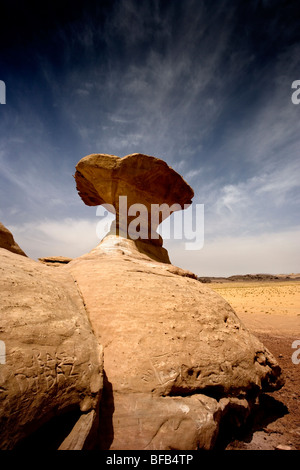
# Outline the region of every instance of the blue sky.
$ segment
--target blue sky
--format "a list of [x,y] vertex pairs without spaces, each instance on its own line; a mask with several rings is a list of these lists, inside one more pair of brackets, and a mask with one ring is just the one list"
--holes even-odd
[[137,152],[162,158],[185,178],[195,191],[194,204],[204,204],[205,214],[204,247],[197,251],[185,251],[183,241],[165,240],[172,263],[204,275],[225,275],[262,272],[279,273],[299,272],[300,134],[300,106],[292,103],[292,82],[300,79],[300,38],[299,23],[300,9],[296,1],[281,1],[123,0],[109,1],[62,2],[1,1],[0,78],[6,85],[6,105],[0,105],[0,221],[9,228],[24,251],[33,258],[55,255],[78,256],[92,249],[98,243],[96,207],[86,207],[77,194],[73,176],[76,164],[82,157],[91,153],[108,153],[122,156]]

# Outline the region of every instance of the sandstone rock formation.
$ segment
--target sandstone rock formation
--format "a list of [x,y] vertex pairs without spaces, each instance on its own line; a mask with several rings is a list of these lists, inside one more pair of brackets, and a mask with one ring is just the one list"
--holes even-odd
[[227,420],[238,425],[245,421],[257,396],[262,392],[276,390],[283,385],[282,373],[272,355],[257,338],[248,331],[225,300],[198,281],[195,275],[172,265],[160,239],[152,238],[154,230],[147,216],[142,223],[141,239],[132,239],[128,226],[134,219],[133,214],[125,223],[118,206],[119,196],[128,196],[128,205],[142,202],[149,211],[152,203],[178,204],[174,211],[191,202],[193,191],[181,177],[160,160],[139,153],[122,158],[106,155],[90,155],[78,163],[75,177],[80,195],[87,204],[116,204],[116,228],[92,251],[57,268],[37,262],[0,248],[0,340],[5,346],[5,363],[0,363],[0,449],[18,448],[101,449],[129,449],[186,450],[215,448],[221,425]]
[[[138,209],[137,205],[143,205],[147,212],[140,214],[140,235],[139,239],[147,241],[151,238],[151,243],[161,244],[161,239],[156,232],[158,225],[173,212],[191,204],[194,193],[191,187],[184,181],[182,177],[166,164],[163,160],[142,154],[133,154],[120,158],[114,155],[100,154],[91,154],[80,160],[76,167],[75,179],[78,191],[84,203],[90,206],[107,204],[108,210],[116,214],[116,233],[127,236],[130,231],[130,226],[136,216],[128,212],[125,218],[121,206],[120,196],[127,198],[127,206]],[[161,205],[166,204],[171,211],[157,213],[157,221],[153,217],[153,205]]]
[[0,248],[5,248],[5,249],[17,254],[25,256],[27,255],[24,252],[15,241],[13,236],[11,232],[0,222]]
[[[271,354],[245,327],[225,300],[195,279],[193,275],[174,267],[156,251],[153,257],[144,246],[151,247],[151,241],[140,240],[136,241],[124,237],[110,234],[91,252],[72,261],[65,268],[71,272],[81,291],[94,332],[104,348],[105,375],[98,443],[101,449],[212,449],[216,442],[220,423],[226,415],[232,414],[236,422],[242,422],[249,413],[256,396],[263,391],[271,391],[281,387],[283,380],[280,368]],[[77,187],[83,200],[88,204],[115,203],[115,194],[134,194],[138,183],[128,174],[122,168],[122,161],[113,156],[92,155],[77,164]],[[151,180],[151,195],[141,177],[138,196],[142,197],[143,187],[147,192],[146,203],[151,204],[151,196],[160,195],[154,200],[160,202],[165,180]],[[170,203],[178,202],[172,188],[178,185],[181,177],[177,175],[172,185],[172,173],[162,198]],[[133,158],[139,168],[139,158],[151,175],[151,164],[155,170],[157,162],[150,157],[136,155],[123,158],[125,162]],[[131,180],[129,185],[120,183],[119,171],[123,181]],[[184,196],[180,203],[189,198]]]
[[[27,449],[31,446],[45,448],[81,448],[86,446],[97,422],[97,413],[102,387],[102,350],[94,335],[86,314],[82,299],[70,273],[49,268],[24,256],[20,256],[0,247],[0,290],[1,294],[0,315],[0,340],[5,346],[5,363],[0,365],[0,449],[11,449],[19,446],[26,437],[24,448]],[[46,431],[51,424],[51,433]]]
[[104,346],[105,381],[106,387],[102,404],[99,444],[101,448],[120,449],[212,449],[218,436],[219,423],[226,414],[232,412],[242,421],[248,415],[254,397],[263,390],[272,391],[283,384],[279,366],[270,353],[244,326],[226,301],[196,280],[173,272],[168,264],[156,262],[138,253],[134,241],[111,235],[103,240],[92,252],[74,260],[67,265],[78,284],[85,301],[88,314],[98,340]]
[[54,256],[50,257],[46,257],[38,258],[39,261],[43,264],[45,264],[49,266],[60,266],[66,264],[68,264],[71,260],[72,262],[72,258],[61,256]]

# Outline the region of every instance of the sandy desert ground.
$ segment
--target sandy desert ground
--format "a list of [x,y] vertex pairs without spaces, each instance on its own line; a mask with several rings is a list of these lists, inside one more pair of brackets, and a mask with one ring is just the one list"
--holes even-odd
[[[282,389],[272,394],[266,394],[261,397],[261,405],[257,407],[257,413],[252,422],[252,429],[245,429],[235,440],[228,444],[227,449],[264,450],[282,449],[291,450],[300,450],[300,364],[293,364],[292,355],[298,350],[292,348],[293,341],[300,340],[300,281],[295,279],[283,280],[279,279],[272,281],[265,281],[213,282],[208,285],[229,302],[245,325],[256,335],[275,356],[285,375],[286,383]],[[297,358],[300,359],[300,352]]]

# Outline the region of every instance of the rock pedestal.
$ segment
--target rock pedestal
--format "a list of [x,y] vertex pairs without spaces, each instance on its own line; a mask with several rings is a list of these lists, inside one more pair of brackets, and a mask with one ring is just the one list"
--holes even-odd
[[[195,279],[193,275],[172,266],[162,247],[162,240],[157,244],[155,233],[158,224],[151,224],[153,204],[168,204],[170,209],[160,216],[159,223],[173,211],[170,206],[179,210],[191,203],[193,191],[184,180],[161,160],[139,154],[130,155],[121,159],[112,155],[94,154],[84,158],[77,164],[75,178],[80,196],[87,205],[111,204],[116,215],[116,232],[108,236],[90,253],[70,262],[66,267],[76,281],[84,299],[88,315],[97,339],[104,346],[104,390],[101,405],[98,445],[100,449],[162,449],[213,449],[218,436],[220,423],[228,413],[233,415],[236,423],[244,422],[257,395],[263,391],[277,390],[283,383],[281,370],[271,354],[245,327],[225,300]],[[137,204],[144,204],[147,215],[138,221],[142,227],[138,241],[129,229],[134,220],[131,210]],[[128,212],[121,215],[119,200],[126,196]]]
[[228,303],[220,296],[196,280],[187,272],[178,269],[167,263],[157,262],[138,251],[134,241],[115,236],[108,236],[90,253],[70,262],[66,267],[76,280],[84,298],[89,318],[99,342],[103,345],[105,378],[101,413],[102,417],[98,445],[104,449],[175,449],[188,450],[200,448],[213,449],[218,435],[220,422],[230,412],[238,423],[244,421],[256,396],[263,391],[271,391],[280,387],[283,382],[280,369],[270,352],[246,329]]

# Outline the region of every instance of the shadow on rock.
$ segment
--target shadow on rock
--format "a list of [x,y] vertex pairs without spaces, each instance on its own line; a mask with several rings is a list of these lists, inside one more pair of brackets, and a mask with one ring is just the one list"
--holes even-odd
[[115,409],[114,404],[113,389],[112,385],[108,380],[104,370],[103,379],[103,389],[102,396],[100,404],[99,419],[99,428],[98,441],[99,443],[97,447],[100,450],[109,450],[114,438],[113,419],[113,414]]
[[26,428],[26,432],[27,436],[18,443],[14,448],[14,450],[23,451],[33,451],[37,449],[53,451],[57,450],[61,443],[71,431],[81,415],[80,409],[76,408],[55,416],[49,418],[40,426],[36,429],[31,430],[30,423]]
[[229,414],[222,420],[218,437],[216,444],[216,448],[220,450],[225,449],[228,445],[234,441],[240,441],[250,443],[255,432],[261,430],[271,423],[282,417],[288,413],[288,409],[284,404],[268,394],[263,394],[258,397],[256,402],[253,406],[248,418],[244,425],[238,426],[232,414]]

